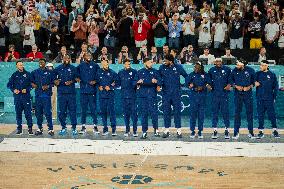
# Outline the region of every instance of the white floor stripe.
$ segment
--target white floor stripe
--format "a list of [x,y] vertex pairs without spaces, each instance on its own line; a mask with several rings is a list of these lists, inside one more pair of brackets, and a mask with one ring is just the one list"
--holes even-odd
[[49,152],[72,153],[84,153],[107,154],[130,154],[153,155],[177,155],[200,156],[234,156],[257,157],[284,157],[284,143],[255,143],[233,142],[193,142],[171,141],[135,141],[107,140],[69,139],[29,138],[5,138],[3,142],[0,145],[0,151],[41,152]]

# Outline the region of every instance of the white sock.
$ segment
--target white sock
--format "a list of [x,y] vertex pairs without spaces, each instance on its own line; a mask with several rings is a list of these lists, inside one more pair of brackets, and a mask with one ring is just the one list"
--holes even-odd
[[177,128],[177,133],[181,134],[181,128]]

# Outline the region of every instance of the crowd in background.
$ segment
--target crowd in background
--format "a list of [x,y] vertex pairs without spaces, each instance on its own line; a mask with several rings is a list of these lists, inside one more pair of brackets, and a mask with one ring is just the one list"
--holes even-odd
[[[33,60],[45,57],[54,62],[61,62],[64,54],[70,54],[76,62],[80,63],[87,51],[92,54],[96,60],[107,59],[115,63],[122,63],[126,59],[131,59],[138,63],[148,56],[155,63],[161,63],[165,55],[171,53],[180,63],[187,63],[195,57],[208,59],[209,64],[213,55],[209,56],[211,49],[224,49],[224,57],[232,49],[260,49],[258,59],[256,56],[256,62],[268,57],[261,57],[262,53],[275,48],[284,48],[284,8],[282,0],[204,0],[99,0],[75,0],[71,1],[63,0],[0,0],[1,11],[0,36],[1,61],[12,61],[22,58]],[[194,49],[204,49],[203,53],[197,54]]]

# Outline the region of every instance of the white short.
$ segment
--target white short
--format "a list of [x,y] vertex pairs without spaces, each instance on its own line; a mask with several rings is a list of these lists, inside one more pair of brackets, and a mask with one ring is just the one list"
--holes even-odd
[[140,47],[139,48],[143,46],[143,45],[147,45],[147,39],[146,39],[142,41],[137,41],[135,40],[136,47]]

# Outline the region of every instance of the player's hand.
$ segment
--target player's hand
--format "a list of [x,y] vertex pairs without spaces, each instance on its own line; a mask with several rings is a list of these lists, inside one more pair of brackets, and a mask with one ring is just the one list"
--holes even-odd
[[47,85],[43,85],[42,87],[42,91],[43,89],[44,91],[48,89],[50,87]]
[[74,81],[66,81],[65,84],[67,86],[71,85],[73,82]]
[[20,92],[18,89],[14,89],[14,93],[17,94],[21,93]]
[[189,88],[193,88],[194,84],[193,86],[193,83],[190,83]]
[[208,83],[206,86],[209,91],[213,90],[212,89],[212,88]]
[[154,77],[152,80],[152,83],[157,83],[157,81]]
[[259,87],[260,85],[260,83],[256,81],[255,84],[256,87]]
[[156,90],[159,92],[161,92],[161,87],[159,86],[157,86]]
[[228,91],[232,90],[231,89],[231,85],[229,83],[224,89]]
[[143,82],[143,80],[141,79],[139,80],[138,80],[137,84],[142,84]]
[[36,89],[37,87],[37,85],[35,83],[30,84],[33,86],[31,87]]
[[249,87],[244,87],[243,89],[245,92],[250,90],[251,88],[251,86],[247,86]]
[[79,82],[81,81],[80,78],[75,78],[76,82],[80,83]]
[[108,87],[107,85],[105,88],[106,91],[109,91],[110,89],[109,85]]
[[60,80],[55,80],[54,83],[57,87],[60,83]]
[[103,91],[103,86],[99,86],[99,90],[102,91]]
[[241,86],[237,86],[236,84],[235,88],[239,91],[242,91],[243,89],[243,87]]
[[26,89],[22,89],[21,93],[22,92],[24,94],[28,93],[27,92]]
[[201,86],[199,86],[195,89],[198,91],[202,91],[203,89],[203,87]]
[[96,81],[94,80],[92,81],[90,81],[89,84],[91,85],[95,85],[96,83]]

